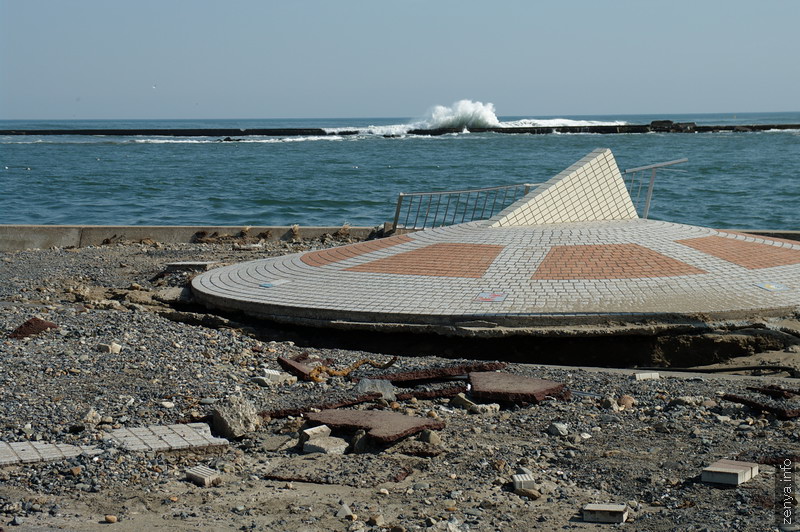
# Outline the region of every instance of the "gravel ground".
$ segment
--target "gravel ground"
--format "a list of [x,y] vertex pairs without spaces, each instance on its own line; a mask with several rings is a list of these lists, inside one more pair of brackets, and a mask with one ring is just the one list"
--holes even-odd
[[[0,441],[39,441],[100,446],[99,456],[28,465],[0,466],[0,528],[90,530],[111,526],[121,530],[590,530],[622,527],[631,530],[776,530],[773,509],[777,459],[800,454],[800,421],[783,420],[722,399],[723,394],[753,395],[746,387],[776,384],[798,390],[798,380],[773,377],[686,376],[639,382],[618,371],[511,364],[504,371],[566,383],[573,395],[570,401],[547,401],[533,406],[503,405],[499,411],[475,415],[443,398],[397,401],[375,400],[346,408],[390,410],[443,420],[447,427],[417,442],[417,435],[391,446],[368,447],[365,453],[344,455],[300,454],[294,446],[304,419],[292,417],[265,420],[259,429],[221,449],[141,453],[121,451],[106,441],[115,428],[209,420],[213,409],[231,396],[244,396],[259,412],[355,396],[353,381],[336,376],[323,383],[301,382],[262,386],[252,380],[267,369],[280,370],[276,357],[309,354],[343,368],[366,357],[385,364],[391,356],[344,349],[301,347],[273,332],[271,341],[225,318],[199,313],[179,299],[190,273],[164,273],[167,262],[212,260],[227,263],[344,243],[346,237],[243,248],[254,242],[226,241],[197,244],[119,243],[96,248],[39,250],[0,253]],[[761,474],[731,490],[699,482],[700,469],[723,457],[761,462]],[[632,521],[624,526],[583,523],[579,508],[590,503],[629,503]],[[201,463],[222,472],[221,485],[204,489],[184,481],[184,469]],[[6,335],[33,316],[55,323],[58,327],[27,338],[11,339]],[[391,371],[459,363],[451,358],[401,356]],[[536,490],[525,495],[514,494],[510,477],[519,466],[530,469],[537,481]],[[417,446],[440,453],[429,458],[408,455]],[[548,430],[553,422],[566,424],[567,435],[551,435]],[[789,350],[780,360],[798,365],[798,352]],[[636,403],[620,410],[617,399],[627,394]],[[379,370],[364,365],[352,374],[365,377]],[[105,515],[115,516],[116,524],[105,524]],[[782,400],[797,409],[798,398]],[[412,474],[395,482],[403,470]]]

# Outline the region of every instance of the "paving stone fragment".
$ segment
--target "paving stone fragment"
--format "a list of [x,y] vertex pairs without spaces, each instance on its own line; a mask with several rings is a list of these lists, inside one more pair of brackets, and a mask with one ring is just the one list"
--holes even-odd
[[82,454],[91,455],[99,454],[102,451],[93,446],[82,446],[63,444],[56,444],[41,442],[4,442],[0,441],[0,466],[17,464],[21,463],[25,464],[52,461],[56,461],[68,458],[72,458]]
[[289,374],[290,373],[268,369],[264,369],[264,378],[269,382],[277,384],[287,383],[289,384],[293,384],[297,382],[297,377]]
[[414,434],[426,429],[441,429],[445,426],[444,422],[435,419],[414,417],[394,412],[345,410],[324,410],[324,411],[306,414],[310,421],[327,425],[333,428],[350,429],[364,429],[370,437],[379,442],[384,443],[392,442],[409,435]]
[[200,465],[189,468],[186,471],[186,479],[199,486],[204,487],[214,486],[219,484],[221,480],[220,476],[218,472],[206,466]]
[[638,372],[634,374],[634,379],[638,381],[641,380],[657,380],[661,377],[658,372]]
[[582,508],[583,520],[587,522],[612,523],[624,523],[628,517],[629,510],[626,504],[587,504]]
[[124,449],[131,451],[150,451],[173,450],[195,447],[207,447],[228,445],[228,440],[212,436],[209,426],[204,423],[190,423],[192,424],[155,425],[143,427],[123,428],[113,430],[110,435],[111,440]]
[[569,399],[571,394],[564,384],[553,381],[528,377],[501,372],[475,372],[469,374],[469,379],[472,386],[471,395],[478,399],[502,402],[525,403],[539,403],[547,397],[553,397],[565,400]]
[[523,474],[516,474],[512,475],[513,486],[515,490],[520,489],[531,489],[535,488],[536,484],[535,478],[530,474],[525,473]]
[[701,479],[704,482],[729,485],[738,485],[752,479],[759,473],[759,464],[729,460],[718,460],[702,470]]
[[9,337],[13,339],[20,339],[36,335],[48,330],[58,328],[57,324],[35,317],[26,321],[10,333]]

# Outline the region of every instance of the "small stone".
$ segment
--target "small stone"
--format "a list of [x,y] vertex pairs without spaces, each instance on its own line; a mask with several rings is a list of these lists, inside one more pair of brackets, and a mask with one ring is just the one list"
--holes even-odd
[[421,442],[429,443],[435,445],[441,445],[442,441],[441,437],[438,432],[428,429],[424,429],[420,434],[418,438]]
[[459,407],[463,408],[468,409],[476,405],[476,403],[467,398],[464,393],[460,393],[455,396],[451,398],[449,402],[450,406]]
[[238,439],[253,431],[257,430],[261,424],[262,420],[251,403],[241,396],[231,396],[222,404],[216,406],[212,413],[212,421],[214,429],[217,433],[228,439]]
[[339,508],[335,516],[340,519],[349,518],[355,515],[347,504],[342,503]]
[[496,403],[489,404],[475,404],[468,409],[469,413],[474,414],[489,414],[496,413],[500,411],[500,405]]
[[105,522],[113,524],[113,523],[117,523],[118,519],[117,516],[111,514],[107,514],[104,518]]
[[82,467],[80,466],[76,466],[69,469],[69,473],[75,477],[79,476],[82,472]]
[[108,344],[97,344],[97,350],[102,353],[118,354],[122,351],[122,346],[115,342]]
[[168,401],[164,401],[160,403],[162,407],[169,409],[174,408],[175,404],[174,402]]
[[90,408],[84,415],[82,419],[84,422],[95,425],[101,422],[102,418],[98,412],[94,408]]
[[368,518],[367,523],[368,525],[372,526],[376,526],[380,527],[384,526],[385,522],[385,521],[384,517],[380,514],[376,514],[378,515],[373,515]]
[[551,423],[547,430],[548,433],[555,436],[567,436],[569,432],[567,424],[559,423]]
[[631,396],[626,394],[619,397],[617,402],[619,406],[625,409],[630,409],[636,404],[636,400]]
[[612,397],[608,396],[603,398],[600,402],[601,407],[605,409],[615,411],[619,411],[621,408],[616,399]]
[[334,437],[322,437],[306,442],[303,445],[303,453],[310,453],[339,454],[344,454],[349,445],[348,442],[343,439]]

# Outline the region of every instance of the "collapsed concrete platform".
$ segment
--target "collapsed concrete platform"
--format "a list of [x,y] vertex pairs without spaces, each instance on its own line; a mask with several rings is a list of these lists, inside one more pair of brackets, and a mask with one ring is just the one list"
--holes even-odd
[[281,322],[318,326],[358,329],[429,331],[442,334],[486,337],[519,334],[558,335],[602,327],[610,331],[634,328],[707,326],[709,322],[789,315],[800,309],[800,242],[768,238],[727,231],[639,218],[610,150],[597,149],[492,218],[344,246],[243,263],[212,270],[196,277],[191,285],[197,299],[208,306]]

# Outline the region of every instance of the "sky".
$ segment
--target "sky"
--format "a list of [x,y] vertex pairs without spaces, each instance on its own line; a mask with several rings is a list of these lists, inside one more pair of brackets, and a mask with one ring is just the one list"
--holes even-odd
[[261,0],[0,0],[0,119],[308,118],[419,117],[432,107],[466,99],[493,103],[499,116],[543,117],[548,116],[799,111],[800,88],[800,1],[792,0],[605,0],[499,0],[491,3],[468,0],[303,0],[283,1]]

